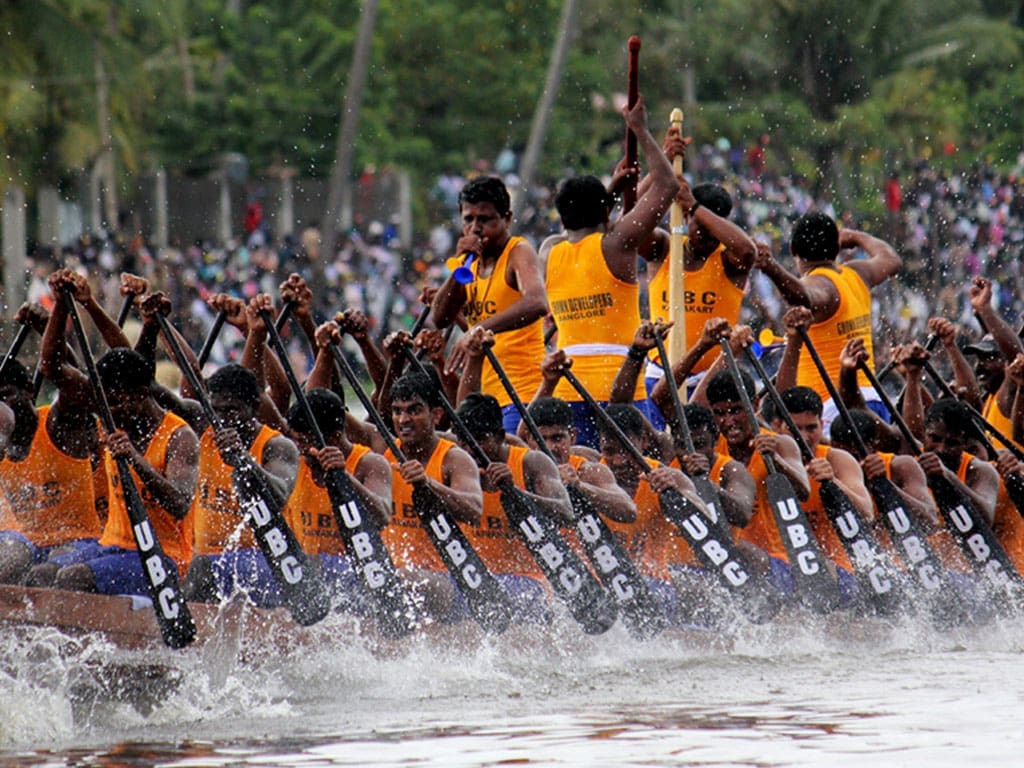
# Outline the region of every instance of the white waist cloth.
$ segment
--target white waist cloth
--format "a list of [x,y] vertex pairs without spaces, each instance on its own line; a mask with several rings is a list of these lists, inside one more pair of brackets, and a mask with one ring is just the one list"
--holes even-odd
[[575,344],[562,349],[568,357],[581,356],[589,356],[612,355],[624,357],[628,354],[629,347],[626,345],[597,343]]

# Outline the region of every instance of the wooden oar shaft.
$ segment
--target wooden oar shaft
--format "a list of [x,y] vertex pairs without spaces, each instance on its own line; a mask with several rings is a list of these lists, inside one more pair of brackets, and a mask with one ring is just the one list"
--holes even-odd
[[198,364],[201,370],[208,360],[213,348],[226,321],[227,315],[226,311],[222,310],[217,313],[214,319],[213,323],[204,341],[198,356]]
[[0,366],[0,379],[5,374],[10,364],[17,356],[32,330],[28,324],[21,325],[5,355]]

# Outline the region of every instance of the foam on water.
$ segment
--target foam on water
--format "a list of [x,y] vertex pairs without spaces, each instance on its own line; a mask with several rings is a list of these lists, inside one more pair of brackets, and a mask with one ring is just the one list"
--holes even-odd
[[7,757],[25,765],[66,765],[115,753],[125,765],[490,765],[511,761],[540,765],[780,765],[949,764],[950,759],[1006,762],[1024,740],[1015,712],[1024,693],[1024,674],[1018,673],[1024,619],[942,631],[910,619],[891,625],[845,617],[818,618],[801,615],[738,628],[727,644],[691,632],[637,644],[619,625],[601,637],[587,637],[566,620],[538,636],[515,629],[504,637],[417,638],[386,650],[357,635],[355,621],[332,616],[309,644],[290,643],[285,635],[251,643],[227,634],[207,647],[185,651],[123,651],[97,638],[71,639],[51,629],[2,630],[0,641],[0,742]]

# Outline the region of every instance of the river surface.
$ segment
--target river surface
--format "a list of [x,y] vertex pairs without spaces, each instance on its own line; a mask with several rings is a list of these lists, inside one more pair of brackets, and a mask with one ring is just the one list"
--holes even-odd
[[897,626],[792,615],[769,626],[742,625],[725,643],[696,634],[636,643],[618,625],[602,637],[586,637],[566,621],[541,637],[514,632],[502,638],[420,639],[385,653],[355,633],[351,620],[332,617],[307,644],[261,642],[239,654],[238,639],[229,633],[207,647],[183,652],[118,650],[98,638],[70,639],[51,629],[0,631],[0,766],[497,766],[915,766],[1024,765],[1024,620],[940,632],[908,620]]

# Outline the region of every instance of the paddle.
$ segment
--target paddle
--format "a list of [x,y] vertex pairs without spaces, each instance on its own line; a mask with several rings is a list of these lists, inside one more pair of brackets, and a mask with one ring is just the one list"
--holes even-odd
[[[330,602],[318,570],[309,567],[309,560],[284,518],[283,511],[284,503],[274,492],[248,452],[241,452],[233,458],[232,485],[239,505],[282,593],[285,604],[295,621],[304,627],[313,624],[324,618],[330,610]],[[178,366],[186,377],[212,429],[216,431],[220,428],[220,421],[210,402],[204,386],[186,358],[166,318],[157,310],[155,317]]]
[[[666,518],[677,527],[704,568],[715,574],[719,581],[732,592],[742,594],[753,585],[745,564],[745,559],[730,537],[720,535],[710,526],[703,510],[675,488],[668,488],[659,493],[659,503]],[[569,368],[563,368],[562,375],[580,395],[595,415],[610,432],[644,472],[650,471],[650,467],[645,457],[618,425],[604,410]]]
[[[501,585],[490,572],[456,521],[452,519],[444,503],[424,482],[413,488],[413,505],[429,538],[456,585],[465,598],[472,617],[488,632],[499,634],[507,630],[512,612],[510,600]],[[394,457],[400,463],[404,463],[406,458],[382,417],[362,387],[350,364],[336,344],[332,343],[329,349],[338,367],[361,403]]]
[[[1024,587],[1024,581],[986,520],[963,490],[944,477],[928,475],[928,481],[940,509],[955,540],[974,570],[987,581],[992,588],[1006,592],[1012,582],[1013,588],[1007,596],[1016,598],[1019,588]],[[947,397],[955,397],[954,393],[942,379],[930,361],[924,359],[923,367]],[[995,448],[979,429],[979,435],[987,450],[994,456]],[[965,404],[974,419],[987,423],[973,408]]]
[[[385,635],[391,637],[402,637],[413,631],[418,625],[417,611],[385,547],[378,528],[370,521],[348,474],[341,469],[335,469],[326,473],[326,485],[335,521],[360,584],[372,607]],[[324,448],[327,444],[291,365],[283,342],[267,311],[260,309],[260,315],[268,330],[268,337],[288,380],[295,398],[311,428],[317,447]]]
[[[867,596],[871,605],[881,614],[893,614],[902,602],[900,585],[902,576],[889,560],[879,546],[870,528],[863,524],[850,499],[833,479],[819,482],[822,505],[852,564],[860,595]],[[761,378],[768,394],[800,450],[805,463],[815,457],[763,366],[749,346],[744,351],[746,358]]]
[[201,349],[198,355],[198,366],[201,370],[208,360],[217,339],[225,323],[227,316],[227,311],[221,310],[217,312],[212,325],[204,341]]
[[[771,455],[765,452],[761,454],[767,471],[766,486],[767,499],[790,563],[798,598],[804,606],[816,612],[828,612],[839,605],[837,584],[825,566],[825,559],[789,478],[778,470]],[[751,426],[756,433],[760,428],[755,412],[727,338],[721,338],[721,346],[730,372]]]
[[[933,550],[916,518],[906,511],[898,490],[888,477],[878,477],[866,483],[877,505],[882,519],[904,563],[912,572],[918,585],[934,597],[954,594],[950,586],[942,563]],[[840,413],[849,425],[861,459],[872,452],[867,446],[850,416],[849,412],[805,328],[798,326],[802,341]],[[865,361],[861,361],[859,366],[894,417],[898,419],[897,411]],[[910,445],[916,446],[916,440],[903,423],[904,434]]]
[[[174,649],[186,647],[196,638],[196,628],[188,607],[182,596],[177,567],[166,555],[160,542],[154,532],[141,496],[126,457],[116,457],[115,462],[128,516],[162,638],[165,644]],[[72,286],[63,288],[63,298],[68,310],[85,364],[99,415],[106,432],[111,435],[117,428],[104,391],[88,341],[74,302]]]
[[[672,433],[682,439],[685,452],[689,454],[696,453],[678,388],[675,383],[670,360],[666,352],[666,348],[660,335],[655,330],[654,337],[660,365],[665,373],[666,381],[673,405]],[[708,509],[710,521],[715,525],[718,532],[723,537],[728,535],[718,511],[721,503],[718,489],[705,473],[690,477],[698,494]]]
[[11,363],[17,356],[32,330],[28,324],[23,324],[19,328],[0,365],[0,380],[5,375]]
[[[501,502],[510,525],[517,533],[547,579],[556,595],[566,603],[572,616],[588,634],[599,634],[609,630],[617,616],[617,606],[601,584],[559,534],[559,526],[543,512],[518,488],[509,482],[501,487]],[[479,466],[484,469],[492,463],[445,396],[439,392],[442,406]],[[422,375],[429,375],[421,362],[406,350],[406,357],[412,367]]]
[[[628,630],[636,637],[645,638],[653,637],[665,627],[667,620],[663,611],[624,547],[609,528],[593,503],[579,487],[570,484],[567,488],[575,514],[574,525],[588,557],[602,581],[620,604]],[[557,462],[534,420],[513,385],[490,344],[484,344],[484,353],[541,451]]]

